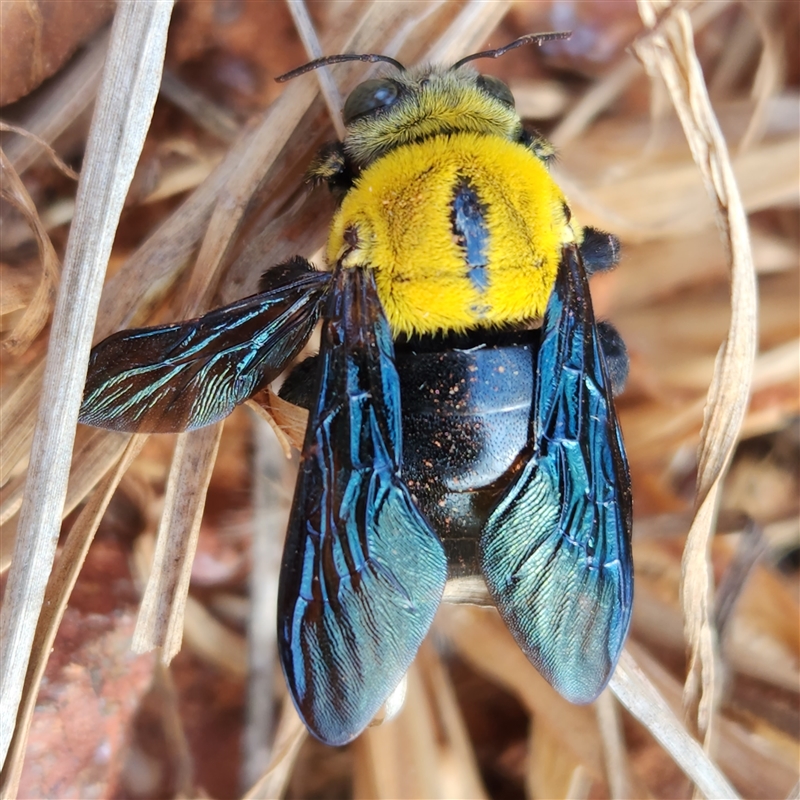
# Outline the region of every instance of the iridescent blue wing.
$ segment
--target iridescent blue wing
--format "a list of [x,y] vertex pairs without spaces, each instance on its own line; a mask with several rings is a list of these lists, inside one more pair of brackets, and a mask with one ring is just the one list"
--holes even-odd
[[202,427],[223,419],[238,405],[272,381],[301,350],[319,318],[324,297],[330,284],[330,273],[317,272],[303,259],[297,259],[264,274],[269,283],[267,290],[188,321],[170,325],[121,331],[103,340],[92,349],[79,421],[98,427],[130,432],[177,432]]
[[482,533],[480,548],[483,574],[500,613],[528,658],[560,693],[574,703],[590,702],[601,692],[613,672],[629,628],[632,600],[633,577],[630,547],[631,501],[628,467],[611,395],[610,384],[593,314],[586,276],[576,249],[566,249],[545,315],[538,354],[529,452],[520,461],[520,473],[494,509]]
[[301,717],[316,737],[327,744],[342,745],[359,735],[403,677],[430,626],[444,590],[447,568],[443,546],[415,506],[401,476],[400,392],[390,332],[370,270],[336,268],[322,332],[317,402],[310,416],[284,553],[279,590],[279,651],[288,686]]

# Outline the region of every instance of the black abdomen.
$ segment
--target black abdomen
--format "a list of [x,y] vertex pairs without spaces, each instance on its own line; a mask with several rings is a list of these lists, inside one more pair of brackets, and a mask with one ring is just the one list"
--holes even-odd
[[530,439],[529,430],[534,377],[534,334],[524,332],[500,337],[496,343],[467,348],[399,345],[396,351],[396,363],[400,379],[403,434],[403,476],[418,505],[442,540],[448,555],[451,577],[478,573],[477,544],[484,522],[514,473],[512,467]]

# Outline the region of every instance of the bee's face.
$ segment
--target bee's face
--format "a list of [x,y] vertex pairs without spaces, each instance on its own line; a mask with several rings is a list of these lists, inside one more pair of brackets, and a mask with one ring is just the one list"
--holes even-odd
[[521,122],[515,110],[513,97],[507,86],[497,78],[479,74],[470,67],[445,68],[425,66],[366,81],[356,87],[347,99],[343,111],[347,134],[344,144],[346,152],[358,166],[363,167],[393,148],[436,134],[458,132],[471,132],[513,139],[519,137]]

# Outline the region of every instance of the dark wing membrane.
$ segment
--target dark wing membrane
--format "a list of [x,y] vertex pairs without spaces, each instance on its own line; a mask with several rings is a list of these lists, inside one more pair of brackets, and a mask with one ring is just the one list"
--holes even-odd
[[633,576],[630,547],[631,502],[628,466],[612,401],[610,384],[596,329],[586,276],[576,250],[566,249],[546,312],[537,362],[530,459],[492,513],[481,536],[482,570],[500,613],[526,655],[553,686],[571,702],[590,702],[601,692],[613,672],[627,635],[631,612]]
[[176,432],[203,427],[221,419],[280,374],[307,341],[319,317],[323,298],[330,284],[331,274],[314,271],[298,261],[283,271],[283,277],[266,291],[212,311],[197,319],[171,325],[121,331],[100,342],[92,351],[79,421],[94,426],[130,432]]
[[430,626],[443,593],[447,568],[443,545],[417,509],[400,475],[401,455],[400,393],[390,332],[370,270],[337,268],[322,333],[318,401],[311,412],[285,548],[279,588],[279,647],[284,672],[297,709],[310,730],[323,742],[339,746],[360,734],[402,678]]

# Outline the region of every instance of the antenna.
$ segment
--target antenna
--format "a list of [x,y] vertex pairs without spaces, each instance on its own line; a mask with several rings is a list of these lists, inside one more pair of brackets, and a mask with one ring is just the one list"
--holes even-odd
[[339,54],[319,58],[275,78],[276,82],[285,82],[306,73],[330,64],[352,61],[358,61],[371,63],[384,62],[391,64],[401,71],[405,71],[404,65],[390,57],[378,54]]
[[531,34],[521,37],[506,45],[498,49],[482,51],[468,56],[456,62],[450,69],[455,69],[473,60],[484,58],[497,58],[503,55],[508,51],[527,44],[541,44],[548,41],[569,39],[572,34],[571,30],[566,32],[555,32],[536,34]]

